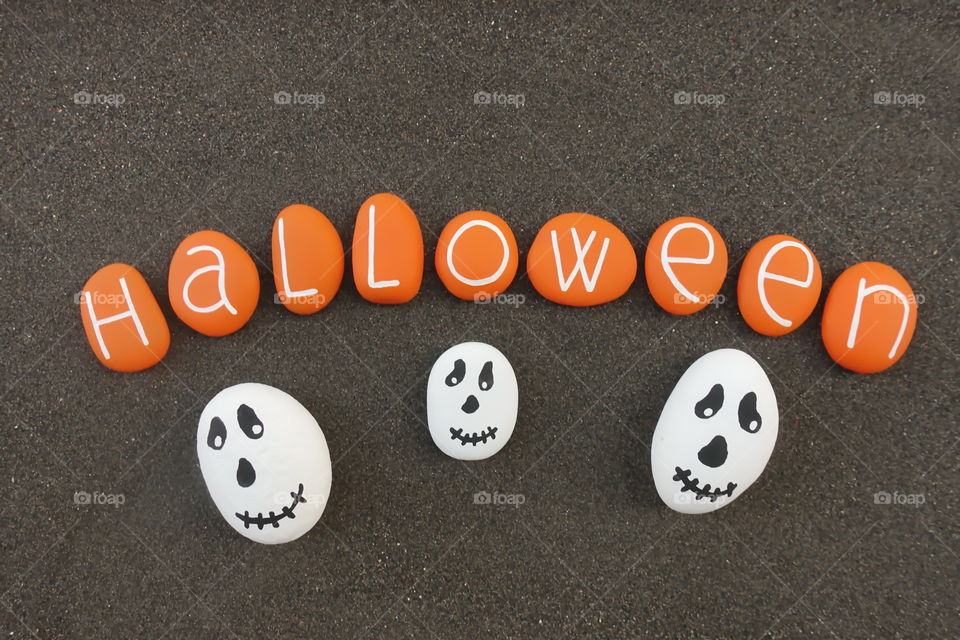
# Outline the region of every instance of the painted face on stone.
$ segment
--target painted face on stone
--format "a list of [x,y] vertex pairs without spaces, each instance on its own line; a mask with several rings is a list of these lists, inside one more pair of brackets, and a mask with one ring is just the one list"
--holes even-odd
[[221,514],[236,531],[254,541],[269,544],[289,542],[309,531],[319,519],[325,507],[331,486],[331,463],[325,438],[316,420],[295,398],[280,390],[263,384],[245,383],[224,389],[210,401],[202,412],[197,433],[197,451],[202,474],[210,495]]
[[454,345],[439,357],[431,370],[427,387],[427,410],[430,433],[436,445],[450,457],[465,460],[478,460],[488,458],[501,450],[511,436],[515,425],[518,408],[518,387],[513,369],[506,357],[497,349],[487,344],[475,342]]
[[665,404],[654,433],[651,449],[651,463],[655,484],[662,500],[674,510],[685,513],[704,513],[716,510],[738,497],[758,478],[768,462],[776,441],[779,417],[774,391],[762,367],[749,354],[733,349],[721,349],[701,356],[682,376]]

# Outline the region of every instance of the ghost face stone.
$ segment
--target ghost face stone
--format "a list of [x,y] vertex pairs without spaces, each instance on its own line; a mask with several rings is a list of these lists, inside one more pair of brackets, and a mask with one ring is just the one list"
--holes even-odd
[[495,347],[480,342],[469,342],[453,346],[439,357],[431,370],[427,387],[427,411],[429,430],[436,445],[449,456],[463,460],[481,460],[496,454],[508,441],[514,429],[518,408],[518,388],[514,371],[506,357]]
[[331,484],[331,462],[325,438],[317,422],[304,406],[288,394],[271,386],[254,383],[244,383],[224,389],[209,401],[202,413],[197,432],[197,451],[202,474],[211,498],[226,521],[243,536],[260,543],[273,544],[292,541],[310,530],[320,518],[326,504]]
[[670,508],[683,513],[704,513],[716,510],[740,496],[760,475],[768,462],[776,441],[779,417],[774,391],[762,367],[749,354],[733,349],[720,349],[702,356],[687,369],[668,398],[654,432],[651,450],[651,466],[656,488],[661,498]]

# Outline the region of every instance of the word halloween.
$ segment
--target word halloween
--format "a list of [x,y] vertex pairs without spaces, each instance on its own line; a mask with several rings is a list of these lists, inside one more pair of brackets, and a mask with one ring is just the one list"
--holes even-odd
[[[910,285],[894,268],[875,262],[863,262],[847,268],[832,285],[823,310],[821,336],[829,355],[843,367],[861,373],[879,372],[893,365],[908,348],[917,320],[916,300]],[[561,305],[592,306],[615,300],[627,292],[637,277],[638,259],[629,239],[614,224],[588,213],[566,213],[550,220],[540,229],[527,254],[526,267],[531,284],[546,298]],[[256,264],[238,243],[220,232],[207,230],[188,235],[174,252],[168,271],[168,293],[173,311],[186,325],[207,336],[224,336],[243,328],[254,312],[260,293]],[[80,295],[82,319],[90,346],[103,365],[118,371],[139,371],[160,362],[171,342],[166,320],[144,277],[132,265],[112,264],[100,269],[86,283]],[[368,302],[400,305],[416,297],[423,278],[424,244],[418,219],[406,202],[392,194],[376,194],[363,203],[357,215],[351,252],[355,288]],[[742,263],[737,290],[738,305],[747,324],[762,335],[781,336],[806,322],[819,301],[822,284],[821,268],[812,251],[797,238],[774,234],[755,243]],[[667,221],[655,231],[645,251],[644,274],[652,298],[667,311],[680,316],[695,313],[714,301],[727,273],[728,257],[723,237],[708,223],[690,216]],[[282,210],[273,223],[272,263],[278,301],[295,314],[313,314],[330,304],[343,280],[345,252],[335,227],[319,210],[298,203]],[[454,217],[441,232],[435,255],[436,270],[445,287],[460,299],[481,301],[497,297],[511,285],[519,265],[519,252],[513,232],[503,219],[486,211],[470,211]]]

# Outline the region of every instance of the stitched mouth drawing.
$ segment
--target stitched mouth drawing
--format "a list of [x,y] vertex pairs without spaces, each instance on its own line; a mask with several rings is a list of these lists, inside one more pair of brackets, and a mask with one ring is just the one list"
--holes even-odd
[[260,531],[266,526],[271,524],[275,528],[279,528],[279,521],[285,518],[293,519],[296,517],[292,510],[300,503],[305,503],[306,499],[303,496],[304,485],[301,483],[298,488],[298,492],[289,492],[293,502],[289,507],[284,506],[278,515],[274,511],[270,511],[268,516],[264,517],[262,512],[258,513],[256,517],[250,516],[249,511],[246,511],[242,514],[238,513],[234,514],[244,523],[244,529],[249,529],[251,525],[256,525]]
[[450,431],[452,440],[459,440],[461,445],[465,446],[471,443],[474,447],[480,442],[486,444],[488,438],[494,440],[496,436],[497,427],[489,427],[485,430],[482,430],[479,434],[475,432],[467,434],[463,434],[463,429],[456,429],[451,426]]
[[676,474],[671,479],[682,482],[683,486],[680,493],[690,491],[695,494],[698,501],[703,498],[709,498],[710,502],[714,502],[721,496],[732,497],[732,494],[737,485],[731,482],[728,484],[726,489],[722,490],[718,487],[711,490],[711,486],[709,483],[701,488],[697,478],[690,479],[691,470],[684,470],[679,467],[675,467]]

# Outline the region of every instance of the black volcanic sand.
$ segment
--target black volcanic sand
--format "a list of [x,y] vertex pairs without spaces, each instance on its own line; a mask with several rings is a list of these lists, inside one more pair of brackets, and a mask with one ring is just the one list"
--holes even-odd
[[[957,242],[960,13],[952,3],[854,4],[614,3],[595,4],[397,3],[330,8],[186,2],[119,7],[111,3],[11,2],[0,7],[2,254],[0,265],[3,443],[0,624],[4,637],[356,637],[945,638],[958,636],[958,398]],[[474,305],[448,295],[432,267],[436,238],[448,219],[471,208],[494,211],[509,221],[524,253],[541,225],[559,212],[588,211],[617,223],[640,253],[656,226],[679,214],[702,216],[721,231],[732,257],[723,303],[690,317],[676,318],[657,308],[640,278],[625,297],[597,308],[567,309],[540,298],[522,273],[510,290],[522,304]],[[321,423],[335,461],[331,499],[319,526],[298,542],[273,548],[251,543],[226,526],[206,493],[196,460],[195,429],[202,406],[219,389],[245,380],[276,385],[300,399]],[[764,475],[739,501],[709,516],[682,516],[660,504],[650,474],[648,444],[661,407],[679,375],[697,356],[722,346],[749,350],[768,370],[781,406],[780,440]],[[794,234],[815,249],[828,285],[848,266],[864,259],[890,263],[909,280],[921,301],[916,335],[904,358],[884,374],[858,376],[835,367],[819,341],[819,312],[795,333],[775,340],[756,335],[740,318],[734,295],[739,262],[752,244],[772,232]],[[381,190],[403,195],[421,219],[428,256],[423,291],[408,305],[381,308],[358,297],[350,273],[330,308],[312,317],[298,317],[273,304],[269,235],[276,212],[295,201],[321,208],[348,242],[359,204]],[[509,355],[518,375],[522,406],[514,438],[495,458],[469,465],[444,457],[425,427],[425,375],[440,352],[463,339],[490,342]],[[184,235],[208,227],[232,235],[256,257],[263,285],[260,306],[248,326],[229,338],[208,339],[182,325],[171,313],[165,285],[168,260]],[[86,344],[74,295],[94,270],[115,260],[136,265],[152,285],[171,324],[172,348],[161,364],[141,374],[118,374],[101,367]],[[520,506],[474,505],[479,490],[524,496]],[[97,492],[123,504],[75,505],[78,491]],[[523,106],[474,104],[478,91],[496,92]],[[273,100],[280,91],[307,97],[287,106]],[[689,105],[675,104],[676,92],[697,93]],[[890,92],[892,104],[876,104],[877,92]],[[874,503],[883,490],[895,504]]]

